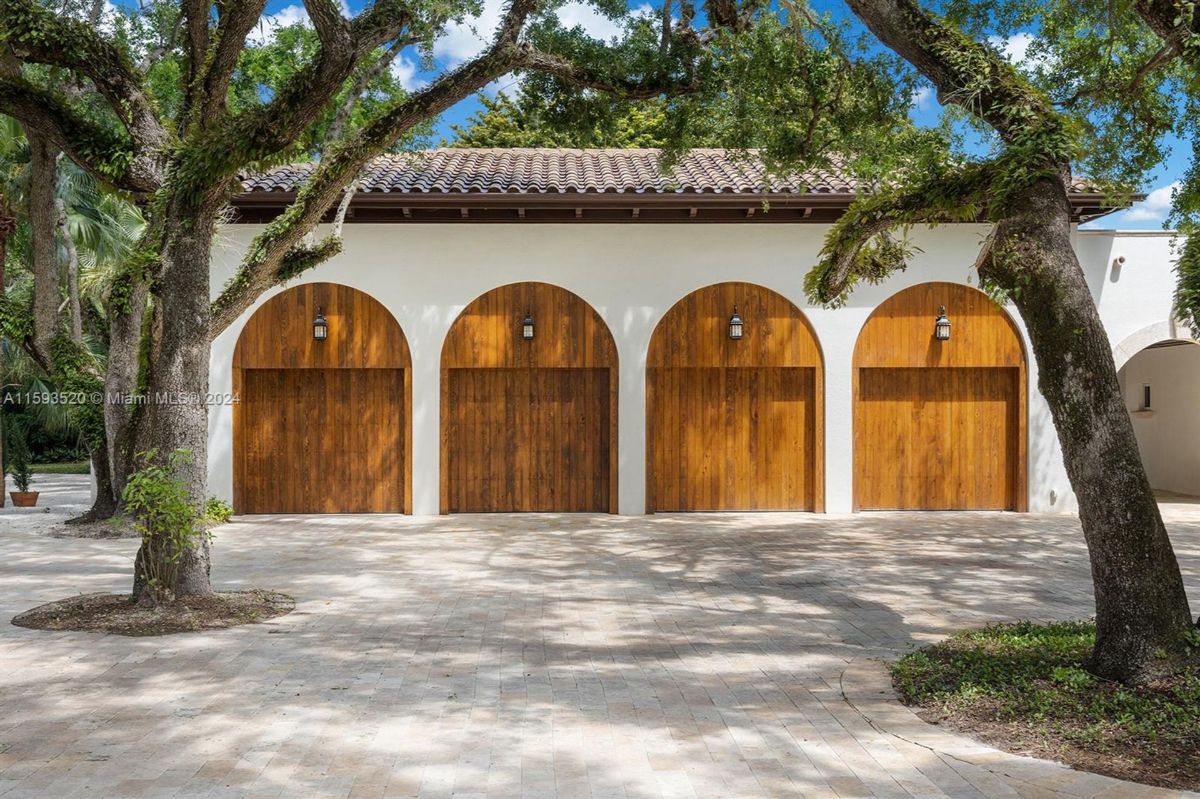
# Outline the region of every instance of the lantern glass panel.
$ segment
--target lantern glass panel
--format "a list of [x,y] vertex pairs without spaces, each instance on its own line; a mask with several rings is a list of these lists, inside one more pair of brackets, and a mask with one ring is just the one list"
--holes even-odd
[[318,341],[323,341],[327,339],[328,335],[328,322],[321,309],[319,308],[313,322],[313,338]]
[[744,334],[744,321],[735,307],[734,311],[729,321],[728,332],[729,338],[733,340],[740,340]]
[[939,314],[935,322],[935,338],[938,340],[949,340],[951,332],[951,321],[947,318],[944,306],[939,309]]

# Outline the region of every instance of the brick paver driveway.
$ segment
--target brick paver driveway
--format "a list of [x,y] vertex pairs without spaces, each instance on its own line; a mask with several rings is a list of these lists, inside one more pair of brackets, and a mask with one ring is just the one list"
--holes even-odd
[[[540,795],[544,796],[1119,796],[1126,786],[995,753],[966,757],[927,748],[873,725],[842,695],[841,680],[849,664],[896,654],[958,627],[999,619],[1076,617],[1088,613],[1091,586],[1075,519],[1004,514],[882,514],[839,517],[793,515],[612,517],[480,516],[417,520],[395,517],[254,517],[219,530],[213,576],[221,588],[272,587],[295,595],[297,611],[273,622],[211,633],[148,639],[34,632],[4,625],[0,639],[0,795],[52,797],[184,796],[239,797]],[[0,611],[4,616],[79,591],[125,588],[134,541],[65,541],[5,526],[0,516]],[[1183,514],[1170,527],[1188,577],[1193,606],[1200,606],[1200,519]]]

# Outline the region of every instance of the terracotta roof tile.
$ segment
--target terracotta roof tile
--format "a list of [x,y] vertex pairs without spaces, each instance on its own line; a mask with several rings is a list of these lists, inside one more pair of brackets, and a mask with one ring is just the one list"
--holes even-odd
[[[413,153],[380,156],[366,169],[358,189],[360,193],[425,196],[511,194],[558,196],[573,194],[656,195],[671,197],[699,194],[745,197],[747,201],[763,195],[819,195],[850,202],[855,194],[855,183],[848,175],[832,170],[813,170],[784,179],[766,181],[761,164],[721,149],[694,149],[685,155],[670,174],[659,169],[659,150],[649,149],[464,149],[442,148]],[[315,162],[279,166],[257,174],[243,175],[244,200],[251,194],[268,201],[271,193],[296,192],[316,169]],[[1069,192],[1084,203],[1104,193],[1084,178],[1075,178]],[[1097,213],[1128,205],[1097,201]]]
[[[635,193],[660,194],[709,193],[751,194],[772,193],[797,194],[853,194],[854,184],[847,177],[819,169],[783,180],[765,181],[762,166],[717,149],[692,149],[670,174],[659,169],[659,151],[651,149],[614,150],[526,149],[461,149],[443,148],[411,154],[380,156],[367,168],[358,191],[370,193],[518,193],[541,194],[589,193]],[[313,172],[316,163],[304,163],[277,167],[242,177],[245,192],[296,191]]]

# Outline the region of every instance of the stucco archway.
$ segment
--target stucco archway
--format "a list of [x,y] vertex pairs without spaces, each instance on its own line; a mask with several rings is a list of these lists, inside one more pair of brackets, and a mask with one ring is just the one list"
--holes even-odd
[[[1144,468],[1151,485],[1157,492],[1200,497],[1200,391],[1200,343],[1191,338],[1175,337],[1154,341],[1123,360],[1118,371],[1118,383],[1132,422]],[[1162,333],[1168,326],[1164,326],[1145,329]]]
[[1187,327],[1172,319],[1159,321],[1144,327],[1127,336],[1118,344],[1113,347],[1114,364],[1119,372],[1133,356],[1158,342],[1172,340],[1196,341]]

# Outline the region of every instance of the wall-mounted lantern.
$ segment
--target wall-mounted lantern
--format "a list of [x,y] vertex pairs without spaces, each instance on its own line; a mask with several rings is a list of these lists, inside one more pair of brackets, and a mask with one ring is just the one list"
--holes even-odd
[[312,323],[313,329],[313,338],[317,341],[325,341],[328,336],[328,323],[321,307],[319,307]]
[[731,340],[739,340],[743,338],[744,332],[744,322],[735,305],[733,311],[733,313],[729,320],[728,329],[728,335]]
[[935,339],[941,341],[949,340],[951,336],[951,323],[946,314],[946,310],[944,306],[940,306],[938,316],[935,322]]
[[522,322],[522,328],[521,335],[524,340],[532,340],[534,337],[534,319],[529,311],[527,311]]

